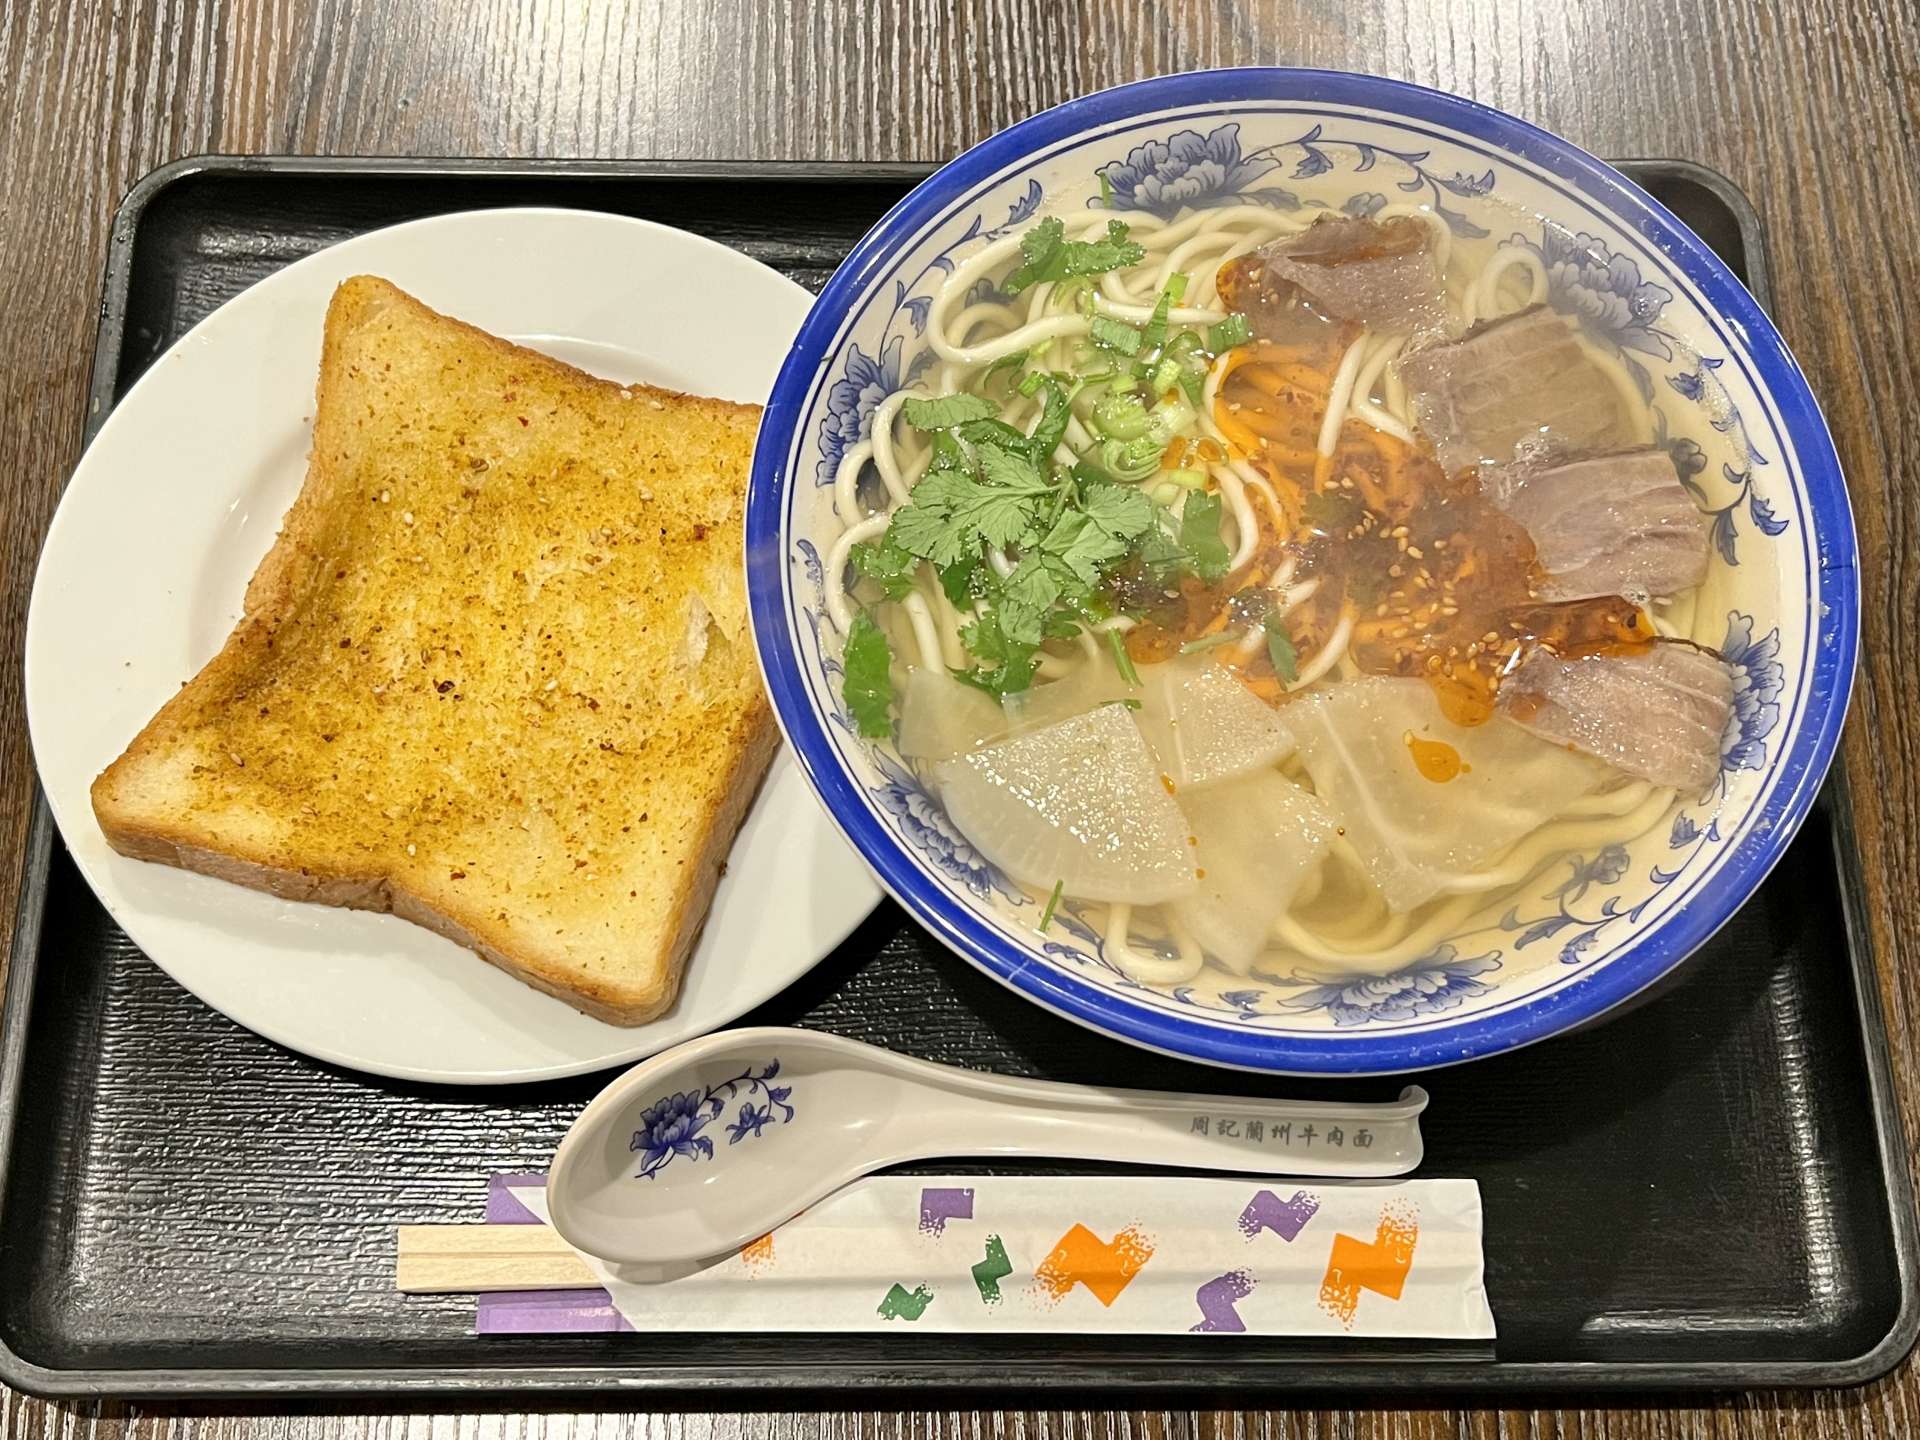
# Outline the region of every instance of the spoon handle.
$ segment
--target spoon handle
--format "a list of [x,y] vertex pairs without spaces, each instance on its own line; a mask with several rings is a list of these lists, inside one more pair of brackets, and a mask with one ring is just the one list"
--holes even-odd
[[926,1135],[931,1154],[1035,1155],[1068,1159],[1278,1175],[1372,1177],[1406,1174],[1420,1163],[1424,1149],[1417,1120],[1428,1102],[1424,1091],[1410,1086],[1397,1101],[1382,1103],[1293,1102],[1259,1098],[1114,1091],[1048,1085],[1044,1096],[993,1093],[997,1086],[980,1093],[946,1096],[936,1133]]

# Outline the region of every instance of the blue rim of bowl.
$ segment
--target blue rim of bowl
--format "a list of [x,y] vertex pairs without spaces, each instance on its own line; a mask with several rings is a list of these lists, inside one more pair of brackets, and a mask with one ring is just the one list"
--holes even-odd
[[[1490,107],[1406,82],[1313,69],[1240,68],[1167,75],[1088,95],[1022,121],[961,154],[896,203],[855,247],[824,287],[775,383],[754,454],[745,523],[750,615],[757,651],[781,726],[817,795],[893,896],[938,938],[1004,984],[1044,1007],[1109,1035],[1161,1052],[1215,1064],[1276,1073],[1343,1075],[1385,1074],[1495,1055],[1590,1022],[1665,976],[1699,947],[1747,901],[1782,855],[1807,814],[1834,757],[1854,679],[1858,644],[1859,586],[1851,511],[1837,453],[1807,382],[1776,328],[1738,279],[1676,216],[1618,171],[1563,139]],[[1738,336],[1796,454],[1813,526],[1822,614],[1814,628],[1805,706],[1787,750],[1770,769],[1779,777],[1740,841],[1722,856],[1698,891],[1649,934],[1572,982],[1504,1013],[1410,1033],[1329,1032],[1324,1040],[1185,1018],[1142,1005],[1024,952],[925,876],[920,865],[869,812],[859,786],[838,761],[802,682],[784,605],[787,562],[780,534],[793,425],[829,359],[833,336],[847,314],[940,205],[1046,147],[1114,122],[1190,105],[1277,100],[1353,106],[1444,126],[1539,166],[1656,246]]]

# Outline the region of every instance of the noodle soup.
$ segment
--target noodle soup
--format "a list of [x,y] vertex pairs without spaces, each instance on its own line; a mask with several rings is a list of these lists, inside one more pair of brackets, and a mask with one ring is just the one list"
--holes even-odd
[[843,640],[841,697],[864,736],[895,745],[970,844],[1038,900],[1043,931],[1065,911],[1102,934],[1105,958],[1147,984],[1182,984],[1210,965],[1241,975],[1388,967],[1414,959],[1567,854],[1637,837],[1716,777],[1735,681],[1707,634],[1710,547],[1695,488],[1672,457],[1681,429],[1615,356],[1544,304],[1549,280],[1534,248],[1461,240],[1426,207],[1278,210],[1246,204],[1178,214],[1069,212],[1039,219],[962,259],[931,298],[924,333],[936,359],[917,384],[885,397],[833,477],[838,537],[825,561],[827,609]]

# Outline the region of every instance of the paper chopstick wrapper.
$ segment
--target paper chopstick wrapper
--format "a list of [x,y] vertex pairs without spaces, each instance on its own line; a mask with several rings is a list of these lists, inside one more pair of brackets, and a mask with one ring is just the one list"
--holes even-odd
[[[880,1177],[858,1181],[739,1253],[700,1268],[648,1271],[581,1257],[605,1285],[616,1312],[635,1329],[836,1332],[906,1329],[976,1333],[1206,1333],[1485,1340],[1496,1334],[1484,1287],[1481,1197],[1474,1181],[1303,1182],[1155,1177]],[[511,1185],[511,1198],[544,1223],[549,1217],[539,1184]]]

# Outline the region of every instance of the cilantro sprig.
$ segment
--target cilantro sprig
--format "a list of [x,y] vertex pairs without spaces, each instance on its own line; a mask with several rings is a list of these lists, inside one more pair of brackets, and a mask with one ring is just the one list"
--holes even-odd
[[857,574],[876,583],[885,599],[894,600],[902,599],[913,587],[913,573],[919,558],[897,544],[888,536],[877,542],[861,542],[851,547],[850,559]]
[[[1202,477],[1177,470],[1171,477],[1186,491],[1178,517],[1161,501],[1175,489],[1145,485],[1170,463],[1171,443],[1194,424],[1211,351],[1243,337],[1246,317],[1235,315],[1205,331],[1173,321],[1189,277],[1170,275],[1141,324],[1096,309],[1097,276],[1146,258],[1122,221],[1110,222],[1103,237],[1069,241],[1062,221],[1049,217],[1022,235],[1020,263],[998,289],[1008,297],[1051,283],[1050,310],[1086,316],[1086,337],[1063,369],[1046,364],[1051,347],[1016,352],[983,369],[968,392],[906,399],[900,415],[932,445],[927,470],[880,538],[851,546],[850,567],[869,603],[898,602],[911,592],[925,565],[961,618],[960,638],[969,662],[952,673],[998,698],[1031,687],[1047,642],[1068,639],[1119,614],[1145,619],[1178,577],[1190,576],[1212,585],[1226,576],[1230,562],[1220,496],[1204,492]],[[848,634],[842,691],[861,733],[881,737],[889,726],[891,654],[885,633],[863,613]],[[1133,684],[1139,676],[1116,628],[1105,633],[1114,666]],[[1286,635],[1268,643],[1278,671]],[[1013,424],[1003,404],[1024,418]]]
[[1281,616],[1270,612],[1262,623],[1267,637],[1268,654],[1276,675],[1285,683],[1292,684],[1298,679],[1298,661],[1297,650]]
[[988,419],[997,415],[999,407],[991,400],[972,394],[959,393],[937,398],[912,397],[903,402],[902,413],[908,424],[924,431],[935,431],[951,429],[973,421]]
[[1180,546],[1190,559],[1193,572],[1202,580],[1213,583],[1225,578],[1231,556],[1221,535],[1222,502],[1217,494],[1195,493],[1188,496],[1181,513]]
[[1066,241],[1063,222],[1052,216],[1029,229],[1021,239],[1022,262],[1001,288],[1008,296],[1016,296],[1032,285],[1103,273],[1139,263],[1145,256],[1144,248],[1128,239],[1129,226],[1117,220],[1109,221],[1106,238],[1092,241]]
[[892,732],[890,713],[893,701],[891,673],[891,649],[885,633],[863,612],[855,617],[849,629],[844,648],[842,688],[843,696],[861,735],[871,739],[888,739]]
[[[935,565],[950,600],[959,608],[980,611],[962,631],[962,643],[975,661],[960,677],[998,696],[1031,686],[1038,647],[1048,639],[1073,636],[1096,605],[1096,590],[1142,538],[1159,529],[1156,506],[1142,490],[1047,462],[1066,430],[1065,394],[1051,390],[1033,435],[1019,448],[984,438],[967,453],[941,457],[894,516],[883,542],[854,547],[854,569],[889,595],[903,594],[920,559]],[[1004,578],[983,562],[989,550],[1019,557]],[[960,428],[988,423],[983,417],[960,422]]]

